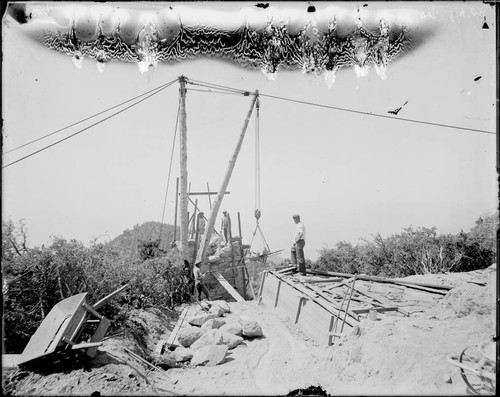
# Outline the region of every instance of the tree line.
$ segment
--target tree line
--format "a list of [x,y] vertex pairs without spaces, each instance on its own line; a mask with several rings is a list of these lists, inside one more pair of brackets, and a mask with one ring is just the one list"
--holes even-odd
[[389,277],[403,277],[411,275],[420,274],[454,272],[463,272],[486,268],[496,261],[496,236],[498,225],[498,213],[487,213],[478,218],[475,224],[468,233],[462,231],[457,234],[437,234],[436,227],[407,227],[402,232],[385,238],[378,233],[372,236],[371,240],[363,239],[361,243],[355,245],[344,241],[338,242],[334,248],[324,248],[320,250],[318,259],[310,265],[313,269],[348,273],[361,273]]
[[[111,333],[126,322],[128,310],[154,307],[159,309],[170,308],[191,300],[183,270],[183,257],[174,249],[161,249],[159,239],[135,240],[138,255],[131,257],[130,252],[121,245],[92,241],[88,247],[79,241],[53,237],[50,246],[29,248],[26,226],[23,222],[2,221],[2,251],[4,348],[6,353],[21,353],[29,339],[51,309],[57,302],[76,294],[88,292],[88,302],[93,303],[128,283],[131,287],[113,299],[101,311],[112,323]],[[496,259],[496,232],[498,225],[498,213],[482,215],[468,233],[448,234],[437,234],[436,228],[408,227],[400,233],[385,238],[377,234],[357,245],[342,241],[337,243],[335,248],[322,248],[316,262],[307,261],[308,267],[313,269],[351,273],[355,272],[388,277],[402,277],[415,274],[470,271],[490,266]]]

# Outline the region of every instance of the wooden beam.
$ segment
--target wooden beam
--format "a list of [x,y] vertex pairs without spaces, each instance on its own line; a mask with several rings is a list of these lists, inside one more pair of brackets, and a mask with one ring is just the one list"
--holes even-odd
[[212,231],[221,205],[235,165],[238,155],[240,151],[253,110],[258,99],[258,92],[257,90],[253,96],[253,99],[238,140],[233,154],[228,164],[226,172],[221,186],[217,195],[210,214],[205,232],[202,237],[200,246],[197,257],[197,261],[205,261]]
[[167,347],[174,346],[180,346],[178,345],[180,344],[176,343],[177,335],[189,311],[188,307],[184,308],[179,317],[177,322],[168,339],[166,343]]
[[[190,196],[193,195],[215,195],[219,193],[217,192],[191,192],[187,194]],[[227,191],[222,194],[229,194],[231,193]]]
[[325,279],[305,280],[301,282],[311,284],[322,283],[327,283],[338,282],[342,281],[341,279],[337,278],[333,278],[329,279]]
[[112,298],[126,289],[129,288],[129,284],[126,284],[124,285],[115,291],[111,293],[94,304],[92,305],[93,309],[97,310],[103,306]]
[[95,342],[91,343],[81,343],[72,345],[71,349],[74,350],[92,348],[96,348],[102,345],[104,343],[102,342]]
[[357,314],[364,314],[368,313],[372,310],[379,312],[393,311],[397,311],[400,309],[397,307],[371,307],[373,308],[365,309],[353,309],[351,310]]
[[187,159],[187,133],[186,110],[186,76],[179,76],[179,82],[180,86],[179,93],[179,120],[180,132],[179,136],[180,156],[180,225],[180,246],[178,247],[183,254],[187,254],[188,242],[188,182]]
[[[357,278],[358,280],[369,281],[373,281],[377,282],[386,283],[397,284],[407,286],[413,285],[414,286],[420,286],[430,288],[447,290],[451,290],[454,286],[445,285],[441,285],[425,283],[412,282],[386,278],[375,276],[362,275],[358,275]],[[312,270],[308,270],[307,272],[313,274],[327,275],[337,277],[351,278],[355,275],[351,274],[325,271]]]
[[212,272],[212,273],[216,279],[226,290],[237,302],[242,302],[246,301],[244,299],[230,284],[220,273],[216,272]]
[[[110,325],[110,321],[107,318],[103,317],[97,329],[92,336],[90,340],[91,343],[97,343],[101,342]],[[97,347],[90,347],[87,351],[88,356],[94,358],[97,353]]]

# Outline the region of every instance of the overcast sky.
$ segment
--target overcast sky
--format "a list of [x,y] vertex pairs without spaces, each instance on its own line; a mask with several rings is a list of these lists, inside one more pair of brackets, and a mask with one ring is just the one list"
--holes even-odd
[[[409,226],[437,227],[439,233],[467,232],[482,213],[496,209],[495,135],[373,117],[261,97],[260,122],[261,194],[261,228],[271,249],[289,252],[295,228],[291,215],[299,212],[307,229],[305,257],[315,260],[321,247],[334,247],[338,241],[356,242],[380,232],[385,238]],[[279,71],[276,81],[268,81],[260,71],[248,70],[234,64],[208,58],[161,65],[141,75],[136,64],[112,62],[101,73],[93,60],[85,59],[81,69],[76,68],[70,57],[47,49],[28,39],[10,17],[3,20],[3,152],[115,105],[183,75],[193,79],[288,98],[384,115],[408,102],[395,118],[399,117],[495,132],[495,24],[493,7],[480,3],[368,3],[361,15],[391,7],[402,16],[408,6],[416,12],[410,22],[413,29],[433,28],[433,33],[425,42],[389,65],[386,79],[381,79],[372,68],[366,77],[357,77],[353,69],[341,70],[330,89],[323,77],[294,71]],[[51,234],[88,243],[94,236],[105,242],[138,223],[161,220],[178,103],[178,83],[129,110],[58,145],[2,170],[2,220],[25,221],[31,246],[50,244]],[[252,99],[248,97],[187,91],[188,177],[193,191],[219,190]],[[233,219],[233,234],[237,234],[237,211],[241,213],[243,237],[248,244],[255,227],[255,123],[252,119],[221,209],[228,209]],[[179,147],[176,143],[165,218],[166,223],[174,224],[175,180],[179,173]],[[4,165],[78,130],[90,122],[3,156]],[[335,3],[354,14],[358,3]],[[200,207],[209,214],[208,198],[199,196]],[[318,14],[327,3],[317,3]],[[296,3],[294,7],[307,8],[307,3]],[[485,17],[490,29],[482,30]]]

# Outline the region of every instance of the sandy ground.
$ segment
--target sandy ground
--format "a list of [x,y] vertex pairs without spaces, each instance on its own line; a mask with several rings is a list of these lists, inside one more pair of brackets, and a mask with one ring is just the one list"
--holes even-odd
[[[141,353],[134,341],[112,338],[108,340],[102,353],[88,370],[81,369],[45,376],[29,374],[17,380],[9,390],[14,394],[89,394],[95,391],[105,394],[149,394],[212,395],[285,395],[294,390],[320,385],[330,395],[405,395],[409,394],[428,395],[466,395],[466,386],[457,368],[447,361],[447,355],[458,354],[467,346],[477,344],[495,335],[496,265],[484,270],[457,274],[414,276],[406,279],[415,281],[450,284],[456,286],[432,307],[406,317],[390,312],[379,314],[377,321],[366,319],[360,322],[361,335],[346,334],[335,346],[323,347],[310,339],[287,318],[278,315],[272,310],[255,302],[231,303],[231,316],[257,320],[266,336],[250,340],[230,351],[224,364],[213,367],[191,367],[187,365],[167,370],[168,379],[157,375],[121,351],[124,345]],[[144,327],[154,323],[154,329],[141,344],[150,350],[162,333],[162,327],[171,326],[148,315],[141,320]],[[480,285],[468,281],[486,283]]]

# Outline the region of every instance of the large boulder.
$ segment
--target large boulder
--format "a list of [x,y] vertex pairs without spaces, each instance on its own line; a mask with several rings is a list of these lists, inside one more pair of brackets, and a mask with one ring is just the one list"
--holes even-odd
[[193,356],[193,352],[188,348],[182,347],[178,347],[172,352],[171,353],[173,357],[174,357],[177,362],[183,362],[191,360]]
[[206,314],[202,314],[191,317],[188,319],[188,323],[195,326],[201,327],[205,322],[209,320],[218,317],[214,314],[208,314],[204,313]]
[[226,332],[222,332],[222,342],[223,344],[228,346],[228,349],[232,349],[239,345],[239,344],[243,343],[243,338],[239,336]]
[[220,329],[222,332],[226,332],[234,335],[241,336],[242,334],[242,328],[241,324],[237,319],[233,318],[230,318],[226,319],[226,324],[221,327]]
[[201,326],[201,329],[205,329],[203,330],[210,329],[218,329],[222,327],[222,326],[226,324],[225,320],[219,318],[215,318],[207,321]]
[[255,337],[259,337],[263,336],[263,332],[262,329],[258,323],[254,320],[243,320],[242,323],[242,333],[244,336],[253,338]]
[[219,306],[224,312],[225,313],[230,313],[231,311],[228,302],[227,302],[223,300],[217,300],[210,302],[212,303],[212,307],[215,306]]
[[219,306],[215,304],[210,308],[209,313],[210,314],[212,314],[217,317],[221,317],[224,315],[225,311]]
[[219,345],[223,344],[223,337],[221,332],[217,329],[209,329],[195,342],[191,346],[191,350],[197,350],[203,347],[211,345]]
[[228,349],[228,347],[224,345],[209,345],[201,348],[195,352],[191,361],[191,364],[195,366],[200,365],[214,366],[224,362]]
[[174,353],[167,350],[165,353],[160,355],[156,354],[152,356],[152,360],[154,364],[158,366],[171,368],[177,366],[177,362],[176,357],[172,354]]
[[185,347],[189,347],[196,341],[205,333],[205,329],[199,327],[191,326],[187,326],[180,329],[177,335],[177,338],[180,344]]

